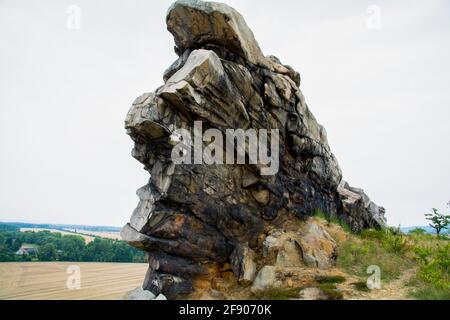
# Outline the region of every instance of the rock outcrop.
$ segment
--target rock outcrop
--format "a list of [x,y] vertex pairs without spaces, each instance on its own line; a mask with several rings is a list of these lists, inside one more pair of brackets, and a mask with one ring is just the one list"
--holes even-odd
[[[356,231],[369,227],[381,227],[384,223],[384,210],[369,200],[362,190],[352,188],[343,181],[339,165],[328,144],[326,131],[316,120],[309,108],[300,89],[300,75],[289,66],[283,64],[275,56],[264,56],[251,30],[238,12],[224,4],[191,0],[174,2],[167,13],[167,25],[175,40],[175,50],[179,57],[164,73],[164,84],[154,92],[144,94],[135,100],[126,118],[125,127],[135,144],[132,154],[151,175],[148,184],[137,191],[139,202],[129,222],[122,230],[122,238],[132,245],[148,252],[149,268],[143,288],[157,295],[162,293],[169,298],[177,298],[200,288],[206,288],[223,270],[223,266],[229,264],[238,282],[245,286],[252,284],[257,288],[272,279],[273,267],[257,272],[254,255],[272,240],[266,238],[275,225],[290,220],[302,221],[319,210],[331,216],[346,221]],[[269,132],[265,139],[279,139],[279,152],[269,156],[279,155],[279,170],[271,174],[265,163],[222,164],[218,161],[204,165],[195,153],[195,148],[204,148],[221,133],[226,134],[228,129],[254,130],[260,133],[265,129]],[[333,242],[320,230],[311,227],[299,241],[285,241],[277,254],[278,263],[285,266],[300,264],[300,259],[308,265],[325,268],[334,251]],[[199,120],[204,130],[215,129],[214,134],[189,144],[179,134],[180,128],[195,138],[199,136],[194,124]],[[185,146],[180,155],[194,155],[193,163],[173,163],[174,148],[182,141]],[[242,148],[236,147],[236,158],[252,159],[252,145],[248,144]],[[328,242],[327,253],[318,252],[312,247]],[[299,246],[298,256],[292,255]]]
[[141,287],[137,287],[124,295],[123,300],[135,300],[139,301],[160,300],[167,300],[165,296],[162,294],[157,295],[159,296],[155,296],[151,291],[145,290]]
[[332,266],[336,260],[337,250],[336,242],[321,225],[313,221],[308,221],[301,227],[294,231],[287,231],[280,229],[275,229],[269,232],[262,245],[263,252],[263,256],[274,265],[280,267],[299,267],[304,265],[321,269],[326,269]]

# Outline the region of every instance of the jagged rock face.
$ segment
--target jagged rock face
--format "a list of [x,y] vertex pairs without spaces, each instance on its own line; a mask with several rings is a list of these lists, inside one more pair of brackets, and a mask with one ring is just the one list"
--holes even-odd
[[[328,144],[325,128],[319,125],[308,107],[300,89],[300,75],[289,66],[284,65],[274,56],[264,56],[250,29],[240,14],[224,4],[209,2],[184,0],[175,2],[168,11],[167,20],[168,30],[173,34],[179,59],[164,72],[164,84],[154,92],[145,94],[135,100],[126,118],[125,126],[135,145],[132,155],[143,164],[151,176],[149,183],[137,192],[140,201],[129,222],[122,230],[122,238],[134,246],[148,252],[151,263],[144,288],[171,298],[187,293],[214,276],[224,263],[232,263],[237,279],[247,286],[256,275],[252,261],[253,250],[257,250],[265,233],[277,220],[292,216],[296,219],[303,219],[318,210],[347,221],[356,230],[384,225],[384,209],[377,207],[360,189],[353,189],[343,182],[341,170]],[[216,129],[224,133],[229,129],[279,129],[279,171],[273,175],[265,175],[263,166],[256,164],[225,165],[187,164],[174,164],[171,158],[176,130],[183,129],[195,135],[194,121],[202,121],[203,129]]]

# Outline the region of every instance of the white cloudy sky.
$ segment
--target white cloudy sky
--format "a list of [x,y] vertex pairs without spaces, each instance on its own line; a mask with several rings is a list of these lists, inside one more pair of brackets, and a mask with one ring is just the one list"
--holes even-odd
[[[68,1],[0,0],[0,219],[58,223],[78,223],[122,226],[127,220],[138,201],[134,191],[148,179],[140,164],[130,156],[132,145],[123,128],[123,120],[134,98],[161,85],[163,70],[175,60],[172,36],[165,30],[165,13],[171,1],[74,0]],[[385,206],[390,224],[406,226],[424,224],[423,214],[434,206],[443,210],[450,197],[450,2],[446,0],[349,1],[311,0],[246,1],[224,0],[241,12],[254,32],[265,54],[274,54],[301,72],[302,89],[314,114],[327,129],[331,146],[341,165],[346,179],[354,185],[363,187],[374,201]],[[73,3],[81,8],[81,30],[66,29],[67,7]],[[381,11],[381,30],[367,28],[367,8],[375,4]]]

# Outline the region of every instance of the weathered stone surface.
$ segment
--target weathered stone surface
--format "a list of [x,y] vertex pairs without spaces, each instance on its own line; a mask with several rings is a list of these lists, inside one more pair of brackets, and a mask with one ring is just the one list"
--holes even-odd
[[164,273],[172,274],[180,276],[209,276],[210,272],[206,266],[200,263],[187,259],[175,256],[171,256],[162,252],[149,255],[149,265],[153,270]]
[[335,240],[333,239],[323,227],[316,223],[312,222],[308,222],[304,228],[298,239],[298,243],[301,248],[303,259],[308,266],[315,267],[322,269],[326,269],[332,266],[335,262],[337,255],[337,249]]
[[254,254],[253,250],[248,247],[248,244],[238,244],[230,257],[234,274],[237,276],[239,284],[247,286],[252,284],[255,277],[256,269],[256,265],[254,261]]
[[167,299],[163,294],[159,294],[155,299],[152,300],[167,300]]
[[264,266],[259,272],[255,279],[251,289],[253,292],[263,290],[268,288],[275,287],[279,285],[279,283],[276,278],[276,267],[274,266]]
[[[221,265],[232,263],[236,277],[243,284],[248,284],[252,278],[251,252],[263,251],[273,255],[274,266],[296,266],[305,261],[320,268],[329,266],[333,256],[333,243],[326,234],[313,228],[305,233],[303,243],[300,235],[288,236],[281,229],[282,242],[272,233],[266,238],[262,249],[260,239],[280,218],[289,217],[301,221],[319,210],[349,223],[355,231],[370,227],[381,227],[384,223],[384,210],[369,200],[361,190],[350,187],[342,182],[342,174],[338,163],[329,146],[325,129],[319,124],[310,110],[300,89],[300,74],[273,56],[264,56],[251,31],[240,14],[226,5],[195,0],[176,1],[169,10],[167,18],[168,29],[174,35],[178,60],[164,72],[164,84],[153,92],[144,94],[135,100],[125,120],[125,128],[134,142],[132,155],[143,164],[150,177],[148,184],[137,191],[139,202],[129,222],[122,230],[122,238],[130,244],[149,253],[149,268],[144,287],[156,294],[162,293],[169,298],[187,294],[221,271]],[[194,121],[201,121],[204,130],[211,129],[224,133],[229,129],[253,130],[260,133],[262,129],[279,129],[279,170],[273,175],[265,175],[266,166],[262,164],[174,164],[171,157],[174,147],[182,140],[177,130],[182,129],[194,136]],[[248,145],[235,150],[240,155],[250,157],[252,148]],[[260,277],[268,280],[271,268],[267,267]],[[201,147],[207,147],[207,141],[201,141]]]
[[263,66],[268,64],[252,32],[245,22],[243,17],[234,9],[226,5],[220,3],[190,0],[178,0],[169,9],[167,16],[167,25],[168,29],[174,36],[176,46],[178,52],[184,52],[185,49],[203,47],[209,45],[216,45],[224,47],[251,63]]
[[300,291],[300,299],[303,300],[325,300],[328,298],[327,297],[323,292],[323,291],[318,288],[310,287],[312,288],[306,288]]
[[156,295],[157,295],[161,294],[162,286],[159,276],[160,275],[156,272],[157,266],[157,261],[151,260],[149,262],[149,267],[147,270],[142,287],[145,291],[146,290],[150,291]]
[[386,226],[386,221],[384,216],[385,212],[385,209],[376,205],[365,193],[362,189],[351,187],[346,181],[341,181],[337,189],[342,198],[343,210],[348,218],[349,223],[356,229],[362,229],[366,225],[373,225]]
[[302,251],[297,241],[292,239],[288,239],[288,240],[284,242],[282,249],[278,252],[276,260],[276,267],[299,267],[303,265],[302,256]]
[[280,230],[274,230],[264,239],[263,246],[263,254],[267,261],[271,261],[275,266],[280,267],[299,267],[304,265],[302,255],[302,251],[299,245],[298,240],[299,234],[292,232],[287,232]]
[[274,229],[264,240],[262,245],[264,257],[274,265],[279,268],[299,267],[304,266],[316,267],[320,269],[326,269],[332,266],[335,261],[337,252],[336,247],[336,242],[320,224],[313,220],[307,220],[297,231],[286,231],[278,229]]
[[141,287],[138,287],[134,289],[126,294],[123,298],[123,300],[153,300],[155,299],[155,295],[152,292],[145,290]]
[[[239,95],[238,88],[231,83],[219,58],[214,51],[199,49],[192,52],[183,67],[167,80],[166,85],[159,89],[157,94],[174,107],[184,114],[188,114],[192,113],[205,119],[217,126],[235,128],[247,128],[249,124],[249,117],[242,101],[233,99]],[[205,96],[209,96],[207,100]]]

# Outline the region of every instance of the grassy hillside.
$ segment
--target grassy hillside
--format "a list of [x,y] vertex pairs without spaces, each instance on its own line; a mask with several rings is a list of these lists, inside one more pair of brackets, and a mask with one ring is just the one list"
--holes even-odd
[[[420,230],[412,230],[406,234],[397,229],[375,230],[366,230],[360,233],[352,233],[349,227],[341,221],[326,219],[323,214],[319,214],[314,219],[325,228],[328,232],[337,242],[337,253],[336,266],[328,270],[322,270],[307,268],[300,272],[303,283],[299,282],[290,287],[280,287],[272,288],[250,295],[254,299],[298,299],[300,292],[306,288],[319,288],[323,294],[323,299],[339,300],[343,299],[372,300],[402,300],[407,299],[430,300],[450,300],[450,239],[446,236],[437,237]],[[369,266],[379,267],[381,279],[381,288],[372,290],[368,288],[367,281],[373,273]]]
[[[380,267],[382,283],[388,284],[402,277],[406,273],[410,274],[407,282],[402,284],[401,290],[407,290],[409,298],[424,299],[450,299],[450,243],[449,238],[445,237],[438,238],[433,235],[413,231],[408,234],[404,234],[394,229],[385,230],[366,230],[359,234],[349,234],[347,241],[340,243],[338,253],[337,266],[348,273],[354,274],[361,278],[360,282],[364,283],[367,276],[367,266],[376,265]],[[356,285],[356,289],[361,288],[366,291],[366,286]]]

